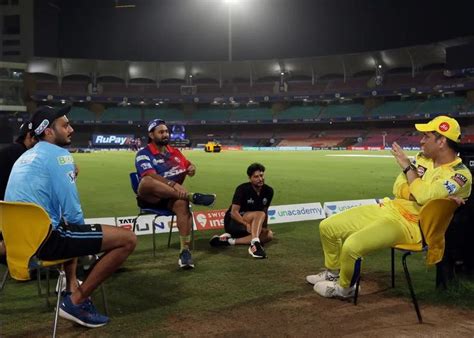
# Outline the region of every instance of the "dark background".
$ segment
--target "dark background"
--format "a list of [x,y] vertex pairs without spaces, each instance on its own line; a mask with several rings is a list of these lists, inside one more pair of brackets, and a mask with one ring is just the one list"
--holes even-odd
[[[241,0],[232,6],[233,60],[281,58],[328,55],[386,49],[435,42],[474,34],[473,14],[474,1],[378,0]],[[135,8],[116,8],[114,0],[35,0],[35,55],[53,57],[159,61],[205,61],[228,60],[228,6],[223,0],[120,0],[117,4],[135,4]]]

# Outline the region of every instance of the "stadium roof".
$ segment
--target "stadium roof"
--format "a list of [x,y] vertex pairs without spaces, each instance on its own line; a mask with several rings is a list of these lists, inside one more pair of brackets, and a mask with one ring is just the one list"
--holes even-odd
[[279,80],[282,74],[288,80],[309,80],[315,82],[326,77],[334,76],[346,79],[365,74],[372,74],[380,64],[385,72],[402,71],[415,73],[429,66],[446,64],[446,48],[467,43],[474,38],[467,37],[431,44],[363,53],[317,57],[248,61],[226,62],[149,62],[76,59],[38,58],[33,59],[28,62],[27,73],[44,74],[56,77],[60,83],[64,78],[80,76],[90,79],[94,74],[99,81],[108,78],[120,80],[125,82],[134,81],[156,83],[174,81],[191,84],[208,83],[222,83],[232,81],[237,82],[241,81],[253,83],[259,81]]

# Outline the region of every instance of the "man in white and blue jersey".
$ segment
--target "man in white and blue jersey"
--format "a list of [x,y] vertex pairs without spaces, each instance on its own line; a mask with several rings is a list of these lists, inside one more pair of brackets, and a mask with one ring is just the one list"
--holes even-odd
[[110,318],[98,313],[89,298],[93,291],[119,267],[134,250],[136,243],[136,234],[124,229],[100,224],[84,224],[84,218],[76,185],[76,168],[73,157],[64,147],[70,144],[73,130],[66,115],[70,110],[70,106],[57,110],[47,105],[37,109],[32,118],[32,129],[39,141],[35,146],[24,153],[14,164],[6,189],[5,200],[34,203],[44,208],[51,219],[52,231],[37,252],[38,258],[45,260],[54,260],[72,258],[104,252],[102,257],[93,268],[82,285],[78,285],[76,276],[77,258],[63,263],[67,281],[67,291],[60,305],[60,316],[88,327],[98,327],[106,324]]

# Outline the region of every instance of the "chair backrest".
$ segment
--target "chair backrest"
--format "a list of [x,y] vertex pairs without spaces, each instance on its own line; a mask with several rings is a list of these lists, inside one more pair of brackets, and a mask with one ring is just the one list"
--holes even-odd
[[30,280],[29,268],[30,260],[35,254],[42,243],[47,238],[51,231],[51,221],[48,215],[43,208],[33,203],[13,202],[0,201],[0,228],[1,226],[7,253],[7,261],[9,270],[11,277],[17,280]]
[[136,172],[132,172],[128,175],[130,176],[130,180],[131,186],[136,195],[137,194],[139,182],[139,177],[137,173]]
[[428,248],[426,259],[426,263],[430,265],[435,264],[442,260],[445,246],[445,233],[453,217],[455,211],[458,206],[456,202],[450,199],[434,199],[425,204],[421,209],[419,217],[420,217],[419,223],[425,243],[427,244]]

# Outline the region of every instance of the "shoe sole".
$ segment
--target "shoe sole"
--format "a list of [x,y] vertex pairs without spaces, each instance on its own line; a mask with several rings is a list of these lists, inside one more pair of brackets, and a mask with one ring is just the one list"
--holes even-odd
[[187,270],[194,269],[195,265],[193,264],[182,264],[181,260],[179,259],[178,263],[180,268],[184,270]]
[[249,247],[248,251],[250,255],[254,258],[260,259],[264,259],[266,258],[266,254],[265,256],[258,256],[253,254],[250,248]]
[[60,308],[59,312],[59,316],[62,318],[72,321],[83,326],[91,328],[95,328],[103,326],[107,324],[109,322],[98,324],[93,324],[87,323],[73,316],[65,311],[61,308]]

